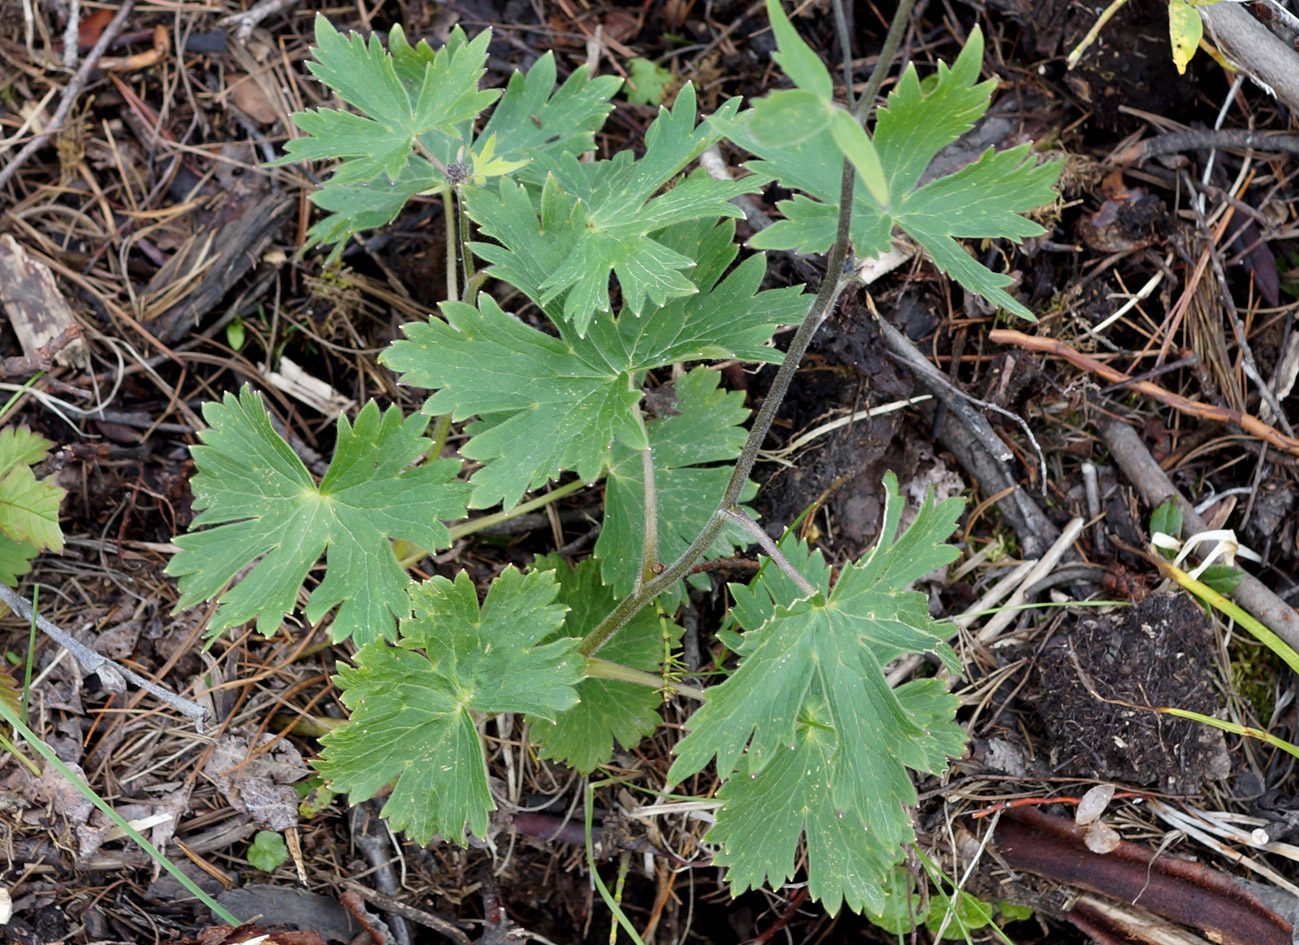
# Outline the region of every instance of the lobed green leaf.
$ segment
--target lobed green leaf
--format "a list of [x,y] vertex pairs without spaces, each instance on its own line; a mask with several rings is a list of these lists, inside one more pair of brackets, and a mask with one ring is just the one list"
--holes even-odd
[[[52,445],[50,441],[26,428],[9,426],[0,430],[0,533],[19,545],[29,543],[37,549],[59,551],[63,549],[63,538],[58,518],[59,508],[66,492],[50,480],[37,480],[32,465],[44,460]],[[8,557],[18,568],[19,549],[14,548]]]
[[411,48],[398,25],[390,32],[390,53],[375,34],[367,41],[357,33],[342,36],[323,15],[316,15],[314,61],[308,63],[309,70],[344,101],[361,111],[365,117],[331,109],[293,114],[292,118],[309,137],[289,140],[285,156],[272,164],[283,164],[298,160],[344,159],[334,175],[341,184],[375,179],[382,174],[394,182],[405,166],[417,137],[433,131],[451,133],[459,123],[471,121],[500,96],[499,90],[478,90],[478,83],[484,73],[489,30],[465,43],[462,36],[435,53],[425,42]]
[[833,82],[829,72],[819,56],[800,36],[785,13],[779,0],[767,0],[767,10],[779,51],[773,54],[773,59],[799,88],[812,94],[819,100],[828,104],[833,97]]
[[[671,415],[645,421],[653,458],[657,497],[659,560],[666,563],[677,559],[706,525],[730,479],[731,467],[708,464],[732,462],[738,456],[747,435],[742,425],[751,413],[744,405],[744,393],[719,390],[720,374],[699,366],[679,378],[674,387],[679,402]],[[603,525],[594,550],[604,580],[618,597],[628,596],[634,589],[641,565],[644,524],[644,474],[641,453],[615,442],[609,454]],[[703,561],[725,556],[752,543],[751,536],[732,525],[722,532],[706,552]],[[679,583],[663,594],[663,607],[670,612],[685,601],[684,586]],[[757,493],[757,485],[749,482],[740,499],[746,503]],[[707,577],[697,576],[706,587]]]
[[[562,761],[585,775],[611,760],[615,744],[629,750],[654,732],[662,721],[657,709],[663,700],[660,693],[648,687],[624,681],[587,677],[577,685],[578,704],[557,714],[553,720],[531,718],[531,734],[541,744],[540,757]],[[590,558],[573,567],[557,556],[538,556],[533,567],[553,572],[560,585],[559,602],[569,609],[558,637],[583,638],[616,606],[619,598],[601,579],[596,563]],[[660,618],[654,606],[643,608],[600,652],[600,658],[641,671],[658,672],[662,667],[666,647],[676,647],[684,631],[667,618]]]
[[560,628],[566,607],[554,602],[559,589],[552,571],[534,571],[524,576],[511,566],[495,579],[480,607],[473,581],[462,570],[454,582],[438,576],[411,589],[412,616],[403,621],[397,647],[376,641],[357,652],[355,668],[340,666],[336,680],[351,715],[348,721],[321,739],[325,749],[315,765],[336,792],[348,792],[354,805],[393,785],[381,815],[418,844],[427,844],[435,833],[464,847],[467,829],[478,837],[486,837],[489,812],[494,809],[476,716],[513,711],[551,720],[575,705],[584,662],[575,652],[576,641],[568,637],[542,644]]
[[1038,164],[1025,145],[998,154],[989,150],[976,163],[918,187],[926,169],[940,150],[968,131],[987,109],[995,81],[977,82],[983,51],[982,33],[976,29],[951,68],[941,63],[932,83],[922,84],[913,65],[909,65],[878,115],[873,136],[848,127],[849,116],[840,110],[823,121],[808,114],[788,116],[792,133],[783,139],[774,132],[785,92],[774,93],[735,120],[719,115],[709,122],[759,158],[748,167],[804,194],[778,204],[785,218],[752,238],[754,248],[825,252],[835,240],[842,160],[849,155],[863,184],[855,188],[850,230],[856,255],[869,258],[888,250],[894,225],[908,234],[928,252],[935,265],[967,289],[1016,314],[1032,319],[1032,314],[1004,290],[1013,282],[1008,276],[992,272],[967,254],[955,240],[963,238],[1004,238],[1018,241],[1045,231],[1021,215],[1052,201],[1062,164],[1057,161]]
[[847,567],[831,590],[825,561],[802,546],[790,548],[790,560],[818,590],[805,598],[790,578],[768,563],[751,588],[734,588],[737,618],[747,631],[737,643],[741,663],[726,681],[709,689],[709,700],[690,720],[667,779],[670,785],[701,770],[713,757],[724,784],[718,795],[724,805],[707,839],[724,844],[716,863],[729,866],[728,880],[740,890],[765,882],[784,883],[796,868],[799,836],[807,833],[809,890],[833,912],[845,901],[855,910],[881,911],[885,873],[902,855],[902,844],[914,837],[905,808],[916,800],[908,769],[939,772],[964,746],[964,733],[952,721],[957,702],[933,679],[890,690],[881,667],[903,653],[934,651],[950,669],[960,669],[954,655],[942,640],[943,626],[929,617],[925,595],[905,589],[912,581],[954,558],[957,552],[941,542],[952,532],[961,501],[925,502],[909,529],[897,536],[902,504],[893,474],[885,475],[885,509],[879,542],[864,559]]
[[[593,137],[608,114],[621,81],[612,75],[589,79],[586,66],[578,68],[557,88],[554,55],[547,52],[526,74],[514,72],[505,90],[479,90],[490,30],[470,40],[456,27],[444,48],[435,51],[424,40],[412,47],[399,26],[392,29],[386,51],[375,35],[367,42],[357,35],[343,37],[322,17],[318,16],[312,73],[363,115],[325,108],[292,116],[306,136],[286,143],[286,154],[271,165],[303,160],[340,160],[328,182],[310,198],[328,214],[310,228],[304,248],[334,243],[328,263],[340,257],[344,241],[354,233],[387,225],[413,196],[447,184],[443,175],[428,159],[412,151],[417,144],[444,164],[471,159],[495,133],[498,137],[497,158],[506,162],[526,161],[536,154],[580,153],[593,147]],[[472,132],[475,119],[500,96],[490,118],[477,135]]]
[[30,541],[18,542],[6,535],[0,534],[0,581],[10,587],[17,587],[20,577],[30,572],[32,568],[31,562],[41,551]]
[[[231,395],[204,407],[203,445],[191,448],[198,472],[191,482],[195,508],[201,510],[189,527],[218,526],[177,536],[178,551],[165,572],[180,579],[176,611],[216,597],[223,598],[209,628],[210,636],[255,617],[259,633],[273,634],[294,605],[310,568],[327,552],[325,578],[312,594],[304,615],[313,623],[338,606],[331,633],[336,641],[353,636],[362,644],[394,634],[394,619],[409,616],[408,576],[399,564],[388,538],[406,539],[430,550],[450,546],[450,535],[443,521],[463,518],[471,487],[453,480],[460,463],[450,459],[410,467],[431,445],[422,434],[427,421],[418,415],[403,420],[399,407],[382,412],[372,401],[361,410],[354,426],[339,417],[335,456],[319,487],[295,453],[273,429],[260,397],[245,385],[238,399]],[[242,580],[223,593],[223,588],[252,562],[256,562]]]
[[[646,153],[639,161],[623,150],[613,160],[581,163],[572,154],[536,155],[535,170],[547,172],[538,207],[530,194],[503,181],[498,197],[483,189],[466,193],[467,211],[493,243],[475,243],[475,252],[494,265],[491,274],[518,287],[545,309],[553,321],[571,324],[579,337],[585,335],[596,313],[613,311],[608,286],[610,274],[617,275],[625,309],[636,316],[698,291],[686,273],[696,263],[656,237],[659,232],[677,223],[742,215],[730,199],[755,190],[752,182],[713,181],[705,175],[693,175],[664,193],[659,193],[684,167],[718,138],[707,124],[696,125],[694,87],[684,86],[671,110],[663,108],[645,135]],[[726,103],[718,113],[732,115],[735,103]]]
[[[764,345],[777,324],[797,320],[806,308],[798,289],[758,291],[766,266],[761,256],[750,258],[722,278],[735,255],[732,224],[713,225],[711,221],[691,221],[670,227],[661,235],[664,245],[697,261],[692,272],[692,294],[638,318],[630,314],[594,321],[585,337],[561,320],[558,338],[538,330],[503,311],[490,297],[482,296],[478,308],[462,303],[443,303],[443,317],[402,327],[407,340],[395,342],[380,358],[409,384],[437,391],[423,408],[431,415],[450,413],[456,421],[476,415],[487,419],[473,426],[461,454],[484,464],[473,476],[473,506],[512,505],[524,494],[571,469],[590,482],[602,475],[615,440],[636,451],[647,445],[637,412],[640,376],[645,370],[685,361],[727,357],[771,361],[780,355]],[[507,202],[528,197],[519,185],[502,181],[502,202],[491,205],[503,221],[511,218]],[[530,272],[534,262],[519,262],[520,271]]]

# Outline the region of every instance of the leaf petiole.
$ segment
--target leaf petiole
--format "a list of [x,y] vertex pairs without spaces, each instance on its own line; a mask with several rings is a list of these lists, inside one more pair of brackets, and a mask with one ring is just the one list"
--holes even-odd
[[[587,658],[585,672],[588,677],[623,681],[645,686],[658,690],[665,689],[663,676],[637,670],[609,661],[597,658]],[[705,703],[708,699],[706,692],[697,688],[671,681],[666,688],[669,694],[681,695]]]
[[452,541],[456,540],[493,525],[513,519],[550,504],[589,485],[590,484],[579,479],[558,487],[534,499],[519,504],[512,508],[470,520],[449,528]]

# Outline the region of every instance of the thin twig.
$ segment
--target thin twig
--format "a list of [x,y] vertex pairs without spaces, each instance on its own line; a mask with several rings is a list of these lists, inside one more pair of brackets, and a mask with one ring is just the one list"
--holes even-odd
[[970,406],[986,407],[985,403],[966,394],[954,385],[895,327],[880,318],[878,325],[887,350],[904,363],[924,385],[938,392],[956,393],[961,399],[953,401],[949,398],[943,398],[944,405],[959,417],[990,455],[1002,463],[1013,458],[1013,454],[994,432],[984,417]]
[[1299,455],[1299,440],[1285,435],[1270,425],[1249,414],[1216,405],[1191,400],[1147,381],[1139,381],[1054,339],[1032,336],[1013,330],[995,329],[988,336],[993,343],[1015,345],[1028,350],[1055,355],[1068,361],[1081,369],[1095,374],[1112,383],[1129,382],[1129,389],[1148,396],[1185,413],[1208,420],[1230,423],[1288,453]]
[[[85,646],[43,616],[35,614],[35,623],[41,631],[73,654],[85,671],[98,673],[108,688],[120,691],[125,688],[122,677],[150,693],[192,720],[198,732],[202,734],[203,724],[210,714],[206,708],[172,693],[146,678]],[[31,601],[0,583],[0,598],[23,620],[32,621],[33,613]]]
[[450,921],[429,911],[416,908],[366,887],[355,881],[349,880],[344,883],[345,888],[353,891],[372,904],[393,915],[401,917],[436,931],[460,945],[471,945],[468,935]]
[[134,5],[134,0],[123,0],[120,9],[104,30],[68,84],[50,121],[44,130],[34,136],[0,171],[0,189],[2,189],[28,159],[44,146],[47,141],[61,130],[63,124],[95,66],[108,47],[121,31]]
[[227,16],[218,21],[219,26],[232,26],[238,24],[234,39],[239,43],[244,44],[251,36],[254,29],[259,23],[273,15],[289,8],[296,4],[299,0],[263,0],[248,10]]
[[1165,134],[1146,139],[1124,149],[1113,157],[1111,163],[1118,164],[1138,164],[1154,157],[1183,152],[1212,148],[1223,148],[1280,152],[1299,154],[1299,134],[1257,131],[1249,129],[1199,129]]

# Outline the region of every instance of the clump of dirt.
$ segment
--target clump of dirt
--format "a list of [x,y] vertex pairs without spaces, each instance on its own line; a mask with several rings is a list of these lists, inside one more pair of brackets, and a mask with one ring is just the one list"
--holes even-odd
[[1098,617],[1083,617],[1043,647],[1032,684],[1038,691],[1034,700],[1048,737],[1051,767],[1060,773],[1152,786],[1174,793],[1196,793],[1205,781],[1226,777],[1231,769],[1222,732],[1207,725],[1139,707],[1175,707],[1213,716],[1220,704],[1212,680],[1212,634],[1205,614],[1185,596],[1153,595],[1133,609]]

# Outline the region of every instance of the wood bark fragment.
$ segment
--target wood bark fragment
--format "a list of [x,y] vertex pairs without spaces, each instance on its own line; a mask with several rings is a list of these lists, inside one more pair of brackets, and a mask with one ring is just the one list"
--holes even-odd
[[[49,267],[29,254],[11,235],[0,235],[0,303],[17,336],[25,358],[32,361],[30,372],[49,369],[49,365],[39,366],[40,352],[56,340],[73,333],[65,342],[65,346],[52,357],[58,364],[83,369],[90,367],[83,340],[76,337],[80,332],[74,313],[61,292]],[[9,359],[18,370],[6,373],[8,377],[21,373],[20,359]]]
[[1227,58],[1253,80],[1292,109],[1299,109],[1299,54],[1273,34],[1251,14],[1244,4],[1226,2],[1196,7],[1213,42]]
[[1229,945],[1292,945],[1292,925],[1232,878],[1202,864],[1152,850],[1137,844],[1122,841],[1112,853],[1098,854],[1087,850],[1084,829],[1067,820],[1028,807],[1007,812],[997,824],[995,841],[1009,868],[1024,870],[1144,908],[1157,915],[1189,927],[1201,929],[1214,941]]

